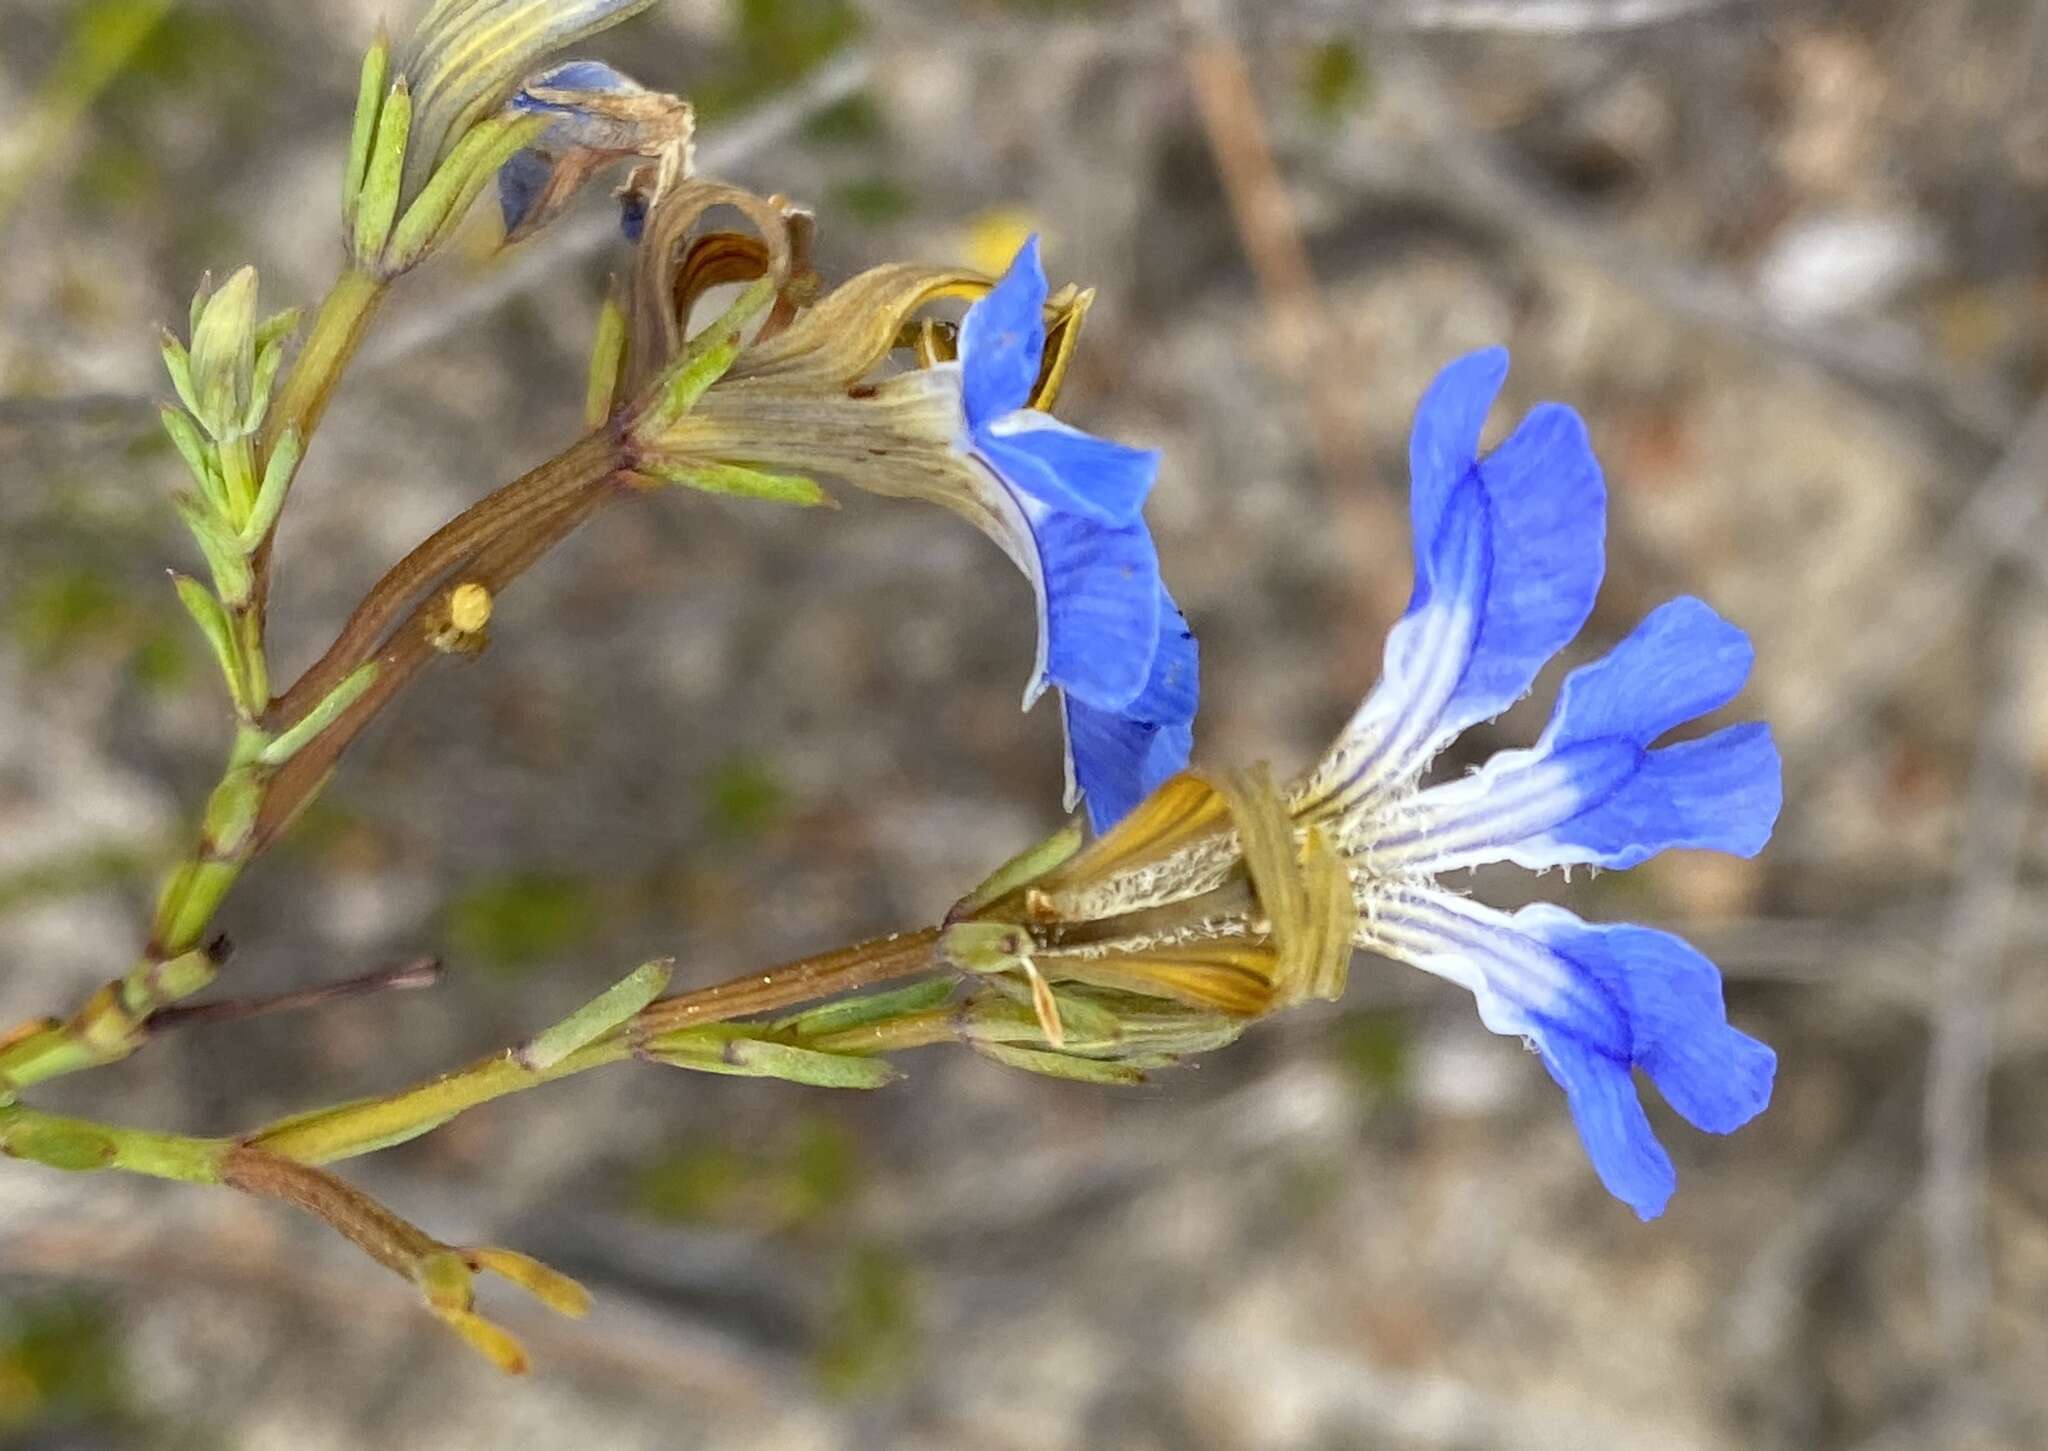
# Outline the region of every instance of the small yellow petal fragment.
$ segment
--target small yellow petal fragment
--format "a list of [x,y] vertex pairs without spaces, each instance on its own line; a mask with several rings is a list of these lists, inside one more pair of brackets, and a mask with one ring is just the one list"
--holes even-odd
[[970,222],[961,239],[962,255],[967,264],[992,276],[1000,276],[1008,267],[1028,237],[1041,229],[1035,216],[1022,208],[1000,207],[982,212]]

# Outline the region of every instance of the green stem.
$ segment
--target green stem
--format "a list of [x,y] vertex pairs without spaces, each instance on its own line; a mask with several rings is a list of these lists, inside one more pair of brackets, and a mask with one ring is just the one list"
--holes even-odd
[[291,1118],[247,1135],[244,1144],[296,1162],[319,1165],[357,1157],[415,1139],[472,1108],[558,1079],[633,1057],[631,1045],[618,1036],[592,1044],[545,1069],[529,1068],[514,1050],[507,1050],[398,1093]]
[[[0,1104],[0,1152],[71,1171],[117,1170],[193,1182],[220,1182],[231,1155],[245,1150],[303,1165],[320,1165],[361,1156],[417,1138],[476,1106],[596,1068],[633,1059],[663,1036],[791,1007],[931,971],[941,931],[933,928],[873,940],[658,1001],[557,1060],[543,1049],[561,1033],[559,1029],[397,1093],[297,1115],[232,1140],[191,1138],[55,1116],[15,1103]],[[939,1042],[958,1033],[951,1014],[920,1014],[897,1033],[846,1033],[848,1051],[867,1052]],[[652,987],[667,973],[667,964],[651,964],[562,1024],[563,1031],[599,1021],[621,993]],[[773,1040],[776,1032],[761,1024],[758,1036]]]
[[339,277],[327,295],[298,354],[274,398],[265,420],[262,454],[265,460],[287,428],[296,429],[302,442],[310,440],[341,377],[352,360],[388,290],[388,283],[368,272],[350,269]]
[[380,1150],[428,1133],[468,1109],[572,1075],[634,1058],[642,1045],[665,1034],[788,1009],[823,998],[931,971],[940,932],[934,928],[874,940],[657,1001],[612,1031],[544,1068],[528,1050],[508,1049],[401,1092],[295,1117],[245,1136],[244,1144],[302,1163],[326,1164]]
[[72,1172],[112,1170],[193,1183],[221,1183],[223,1159],[234,1147],[231,1141],[198,1138],[136,1129],[50,1114],[19,1104],[0,1106],[0,1153]]

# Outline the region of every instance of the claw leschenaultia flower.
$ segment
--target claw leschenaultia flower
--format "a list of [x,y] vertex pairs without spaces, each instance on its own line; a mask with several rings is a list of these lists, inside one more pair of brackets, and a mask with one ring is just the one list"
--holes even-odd
[[601,61],[571,61],[548,70],[524,85],[509,104],[514,112],[551,118],[548,129],[498,171],[498,190],[508,245],[530,235],[551,222],[590,178],[609,165],[632,158],[645,158],[652,170],[630,183],[623,230],[628,241],[639,242],[647,204],[663,195],[687,170],[694,115],[688,104],[671,95],[651,91]]
[[1500,753],[1474,775],[1425,786],[1429,765],[1456,736],[1512,706],[1587,620],[1603,573],[1604,485],[1580,419],[1567,408],[1538,406],[1494,453],[1479,455],[1480,429],[1506,375],[1506,353],[1492,349],[1452,363],[1423,398],[1412,440],[1412,511],[1417,563],[1413,600],[1388,640],[1383,677],[1312,774],[1284,793],[1255,776],[1174,778],[1093,846],[1025,879],[1008,878],[955,910],[956,932],[986,934],[990,924],[1014,924],[1008,956],[976,970],[1027,969],[1033,979],[1138,993],[1245,1018],[1309,997],[1338,997],[1354,944],[1451,980],[1470,990],[1489,1029],[1525,1038],[1565,1093],[1583,1144],[1604,1186],[1646,1219],[1661,1213],[1675,1186],[1674,1166],[1649,1126],[1633,1078],[1640,1068],[1682,1118],[1704,1131],[1729,1133],[1767,1106],[1776,1066],[1771,1049],[1727,1024],[1717,969],[1678,937],[1640,925],[1594,925],[1550,904],[1502,914],[1440,884],[1440,875],[1486,863],[1627,868],[1670,848],[1709,848],[1751,857],[1767,843],[1781,803],[1780,762],[1766,726],[1748,723],[1661,748],[1659,737],[1729,702],[1745,683],[1753,655],[1744,633],[1693,598],[1664,604],[1603,659],[1572,672],[1535,747]]
[[408,199],[419,195],[436,169],[456,150],[469,130],[501,110],[546,58],[648,9],[655,0],[434,0],[399,60],[396,71],[410,86],[413,115],[403,190]]
[[[1083,798],[1095,829],[1104,830],[1188,761],[1198,690],[1197,643],[1165,586],[1142,510],[1158,472],[1158,453],[1094,437],[1055,420],[1049,412],[1090,296],[1070,290],[1051,296],[1033,238],[996,283],[956,270],[889,266],[857,276],[742,348],[724,373],[687,407],[645,422],[636,435],[647,470],[685,483],[730,478],[733,467],[829,474],[879,494],[925,498],[952,508],[993,538],[1035,587],[1039,654],[1024,695],[1027,708],[1050,686],[1060,690],[1067,743],[1069,808]],[[635,289],[658,304],[637,323],[636,350],[656,331],[688,258],[728,260],[711,237],[686,250],[658,235],[673,219],[656,217],[643,247],[664,265]],[[912,320],[917,309],[938,296],[979,293],[955,333]],[[675,208],[763,202],[694,180],[675,194]],[[872,376],[908,335],[922,367]]]

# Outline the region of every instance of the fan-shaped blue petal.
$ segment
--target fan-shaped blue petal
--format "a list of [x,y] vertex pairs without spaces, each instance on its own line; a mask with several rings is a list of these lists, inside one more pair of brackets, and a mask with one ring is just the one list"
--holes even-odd
[[1642,1068],[1681,1117],[1706,1132],[1729,1133],[1768,1106],[1776,1060],[1770,1048],[1727,1024],[1719,974],[1707,959],[1675,936],[1632,924],[1594,926],[1557,907],[1537,904],[1510,917],[1435,888],[1407,888],[1376,904],[1375,927],[1395,956],[1469,987],[1489,1029],[1530,1039],[1568,1096],[1585,1148],[1604,1184],[1646,1219],[1661,1212],[1673,1184],[1670,1164],[1643,1117],[1630,1074]]

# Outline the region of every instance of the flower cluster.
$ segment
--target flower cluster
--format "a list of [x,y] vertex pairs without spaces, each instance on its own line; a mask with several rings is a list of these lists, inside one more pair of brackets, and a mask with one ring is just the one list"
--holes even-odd
[[[159,896],[140,958],[66,1017],[38,1018],[0,1034],[0,1155],[77,1173],[115,1169],[232,1189],[311,1212],[420,1291],[430,1312],[508,1372],[526,1365],[516,1340],[476,1312],[475,1278],[489,1271],[572,1316],[588,1303],[576,1284],[514,1251],[441,1242],[321,1167],[406,1142],[486,1102],[596,1068],[625,1063],[870,1090],[897,1077],[888,1054],[951,1041],[1021,1070],[1114,1085],[1225,1045],[1266,1014],[1304,1000],[1340,998],[1358,948],[1451,980],[1471,992],[1486,1027],[1525,1039],[1563,1091],[1595,1173],[1644,1218],[1664,1210],[1676,1176],[1638,1097],[1637,1071],[1694,1127],[1728,1133],[1766,1107],[1776,1066],[1772,1050],[1728,1024],[1717,969],[1681,939],[1643,925],[1590,923],[1547,903],[1508,914],[1478,904],[1449,878],[1488,863],[1626,869],[1670,848],[1761,851],[1780,811],[1780,765],[1768,730],[1755,723],[1659,743],[1735,698],[1752,666],[1744,634],[1693,598],[1667,602],[1603,658],[1568,674],[1541,737],[1453,780],[1431,773],[1446,746],[1514,705],[1587,622],[1604,570],[1605,488],[1581,421],[1566,407],[1539,406],[1490,454],[1478,442],[1508,369],[1498,349],[1453,361],[1421,400],[1411,446],[1415,592],[1386,644],[1383,674],[1319,766],[1285,789],[1261,771],[1190,772],[1199,656],[1144,519],[1159,454],[1088,434],[1052,416],[1093,294],[1049,285],[1033,237],[998,278],[965,268],[884,263],[829,287],[811,264],[815,220],[799,206],[693,173],[691,107],[602,63],[555,53],[647,8],[653,0],[436,0],[402,49],[379,37],[365,59],[342,201],[348,263],[293,351],[297,312],[263,317],[253,270],[199,291],[187,340],[163,339],[176,398],[163,420],[190,478],[174,497],[211,580],[174,575],[176,591],[211,646],[238,718],[222,775]],[[131,1056],[223,967],[216,915],[243,872],[311,804],[352,742],[432,663],[485,650],[499,594],[603,506],[671,486],[807,507],[831,502],[821,479],[942,506],[984,533],[1029,582],[1039,638],[1023,704],[1056,690],[1067,747],[1067,802],[1088,816],[1011,860],[936,923],[666,996],[672,964],[652,961],[523,1044],[401,1090],[205,1140],[45,1113],[21,1098],[44,1083]],[[295,682],[274,694],[266,638],[277,523],[331,396],[390,294],[493,189],[509,243],[547,227],[597,175],[630,167],[618,197],[632,264],[599,315],[582,435],[548,462],[479,499],[394,563]],[[237,1018],[421,983],[411,970],[183,1011]]]
[[[1355,946],[1454,980],[1472,992],[1487,1027],[1526,1039],[1564,1090],[1594,1167],[1610,1190],[1647,1217],[1661,1211],[1675,1179],[1633,1087],[1640,1068],[1689,1123],[1724,1133],[1761,1111],[1771,1090],[1771,1051],[1726,1024],[1716,969],[1679,939],[1645,927],[1592,925],[1547,904],[1503,915],[1444,885],[1444,876],[1488,863],[1626,868],[1674,846],[1754,854],[1768,839],[1779,805],[1778,761],[1766,728],[1752,724],[1661,747],[1661,736],[1728,703],[1747,679],[1751,651],[1742,633],[1695,599],[1665,604],[1604,659],[1569,675],[1541,739],[1457,780],[1428,775],[1446,745],[1514,704],[1587,620],[1603,574],[1604,486],[1581,421],[1566,407],[1539,406],[1489,455],[1477,443],[1508,366],[1497,349],[1449,365],[1420,404],[1411,445],[1415,594],[1387,642],[1383,675],[1317,769],[1282,793],[1255,776],[1187,777],[1198,691],[1197,643],[1166,585],[1142,511],[1159,474],[1158,453],[1086,434],[1051,414],[1091,294],[1050,290],[1034,237],[997,280],[959,269],[883,265],[827,290],[809,267],[810,217],[787,203],[690,174],[690,108],[594,61],[565,62],[513,84],[542,48],[630,14],[636,4],[567,6],[547,27],[517,4],[461,44],[431,39],[438,21],[466,25],[490,0],[442,0],[400,69],[417,83],[426,130],[407,157],[407,191],[470,130],[513,127],[491,143],[508,238],[545,226],[588,179],[619,161],[639,164],[621,193],[636,264],[616,347],[592,381],[643,479],[795,503],[825,502],[813,475],[944,505],[986,533],[1025,576],[1035,598],[1039,646],[1023,703],[1057,689],[1067,746],[1068,808],[1084,801],[1096,844],[962,905],[947,931],[950,960],[990,987],[1024,982],[1034,1031],[1054,1056],[1123,1060],[1135,1049],[1114,1024],[1147,1021],[1146,1043],[1209,1043],[1288,1001],[1339,994]],[[751,284],[727,317],[698,328],[691,311],[719,283]],[[756,235],[707,230],[702,220],[718,208],[738,210]],[[970,298],[957,325],[925,314],[935,301]]]
[[1454,981],[1471,992],[1489,1029],[1526,1039],[1562,1089],[1601,1182],[1645,1218],[1660,1214],[1676,1183],[1672,1163],[1653,1133],[1633,1083],[1640,1069],[1689,1124],[1729,1133],[1767,1106],[1776,1062],[1769,1048],[1727,1024],[1717,970],[1681,939],[1643,926],[1590,924],[1554,905],[1499,913],[1441,884],[1442,875],[1487,863],[1628,868],[1670,848],[1705,848],[1752,856],[1767,842],[1781,804],[1780,766],[1767,727],[1750,723],[1660,748],[1664,734],[1729,702],[1747,679],[1752,653],[1743,633],[1693,598],[1664,604],[1603,659],[1572,672],[1535,747],[1501,753],[1472,776],[1425,785],[1430,764],[1456,736],[1512,706],[1587,620],[1603,573],[1604,490],[1579,417],[1557,405],[1537,407],[1493,454],[1479,455],[1480,429],[1506,375],[1507,355],[1495,349],[1453,362],[1423,398],[1410,451],[1417,582],[1409,608],[1388,639],[1383,676],[1318,767],[1283,796],[1254,782],[1179,777],[1090,849],[962,915],[978,924],[1014,920],[1021,942],[1012,956],[1038,977],[1150,994],[1229,1014],[1252,1016],[1309,996],[1338,996],[1352,944]]

